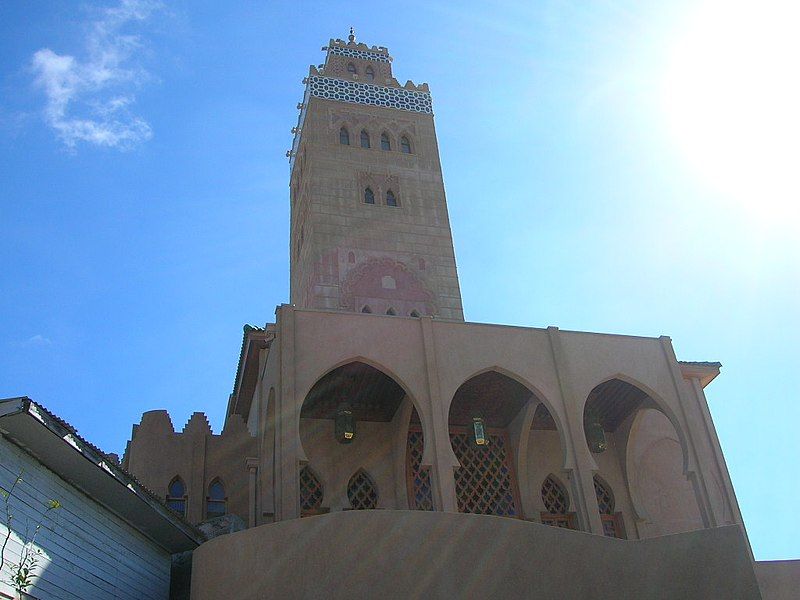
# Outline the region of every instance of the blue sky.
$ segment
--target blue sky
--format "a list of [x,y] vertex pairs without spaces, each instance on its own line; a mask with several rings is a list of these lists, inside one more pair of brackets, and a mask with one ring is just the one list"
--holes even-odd
[[800,558],[798,405],[794,382],[800,361],[798,186],[788,174],[797,149],[786,140],[798,131],[796,118],[779,99],[796,98],[798,69],[769,69],[791,56],[783,24],[796,24],[782,2],[719,6],[694,2],[561,2],[237,3],[184,2],[152,4],[132,0],[126,3],[5,2],[0,9],[0,398],[28,394],[64,418],[103,449],[120,453],[143,410],[166,408],[180,429],[194,410],[205,411],[218,432],[233,381],[243,324],[271,321],[276,305],[288,300],[288,149],[308,66],[325,60],[319,48],[354,24],[360,40],[390,47],[397,79],[430,82],[466,316],[472,321],[671,337],[680,359],[722,361],[723,373],[706,392],[757,558]]

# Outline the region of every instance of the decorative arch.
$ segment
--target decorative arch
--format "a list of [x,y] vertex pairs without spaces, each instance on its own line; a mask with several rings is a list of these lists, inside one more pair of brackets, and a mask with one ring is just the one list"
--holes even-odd
[[360,262],[348,272],[345,278],[340,284],[340,307],[346,310],[355,310],[355,296],[368,297],[385,297],[385,292],[382,285],[382,278],[387,275],[391,276],[396,282],[395,298],[415,304],[427,314],[435,315],[438,311],[434,295],[424,284],[416,274],[403,263],[388,257],[369,258]]
[[638,389],[652,402],[653,406],[661,412],[668,418],[676,432],[680,444],[682,449],[683,461],[683,469],[684,475],[688,476],[694,469],[693,462],[690,457],[688,441],[686,434],[682,425],[674,411],[664,399],[650,387],[633,377],[623,373],[619,372],[612,375],[605,377],[591,388],[588,394],[584,397],[582,406],[580,408],[581,414],[585,414],[586,407],[592,395],[599,387],[612,381],[617,380]]
[[363,467],[357,470],[349,480],[347,488],[347,495],[352,509],[357,510],[365,510],[374,509],[378,507],[379,496],[377,487],[373,479]]
[[[422,461],[425,464],[431,464],[430,454],[432,450],[428,440],[433,439],[428,420],[417,399],[411,392],[407,384],[389,368],[379,362],[364,356],[355,356],[338,362],[332,366],[321,371],[319,375],[313,379],[314,383],[300,396],[304,399],[296,423],[297,439],[300,440],[299,432],[300,421],[303,417],[303,409],[308,401],[310,395],[318,385],[327,385],[326,378],[330,378],[336,371],[350,365],[363,365],[376,371],[392,381],[402,392],[400,399],[407,398],[420,418],[420,424],[423,431],[425,443],[424,454]],[[307,456],[301,442],[301,456]]]

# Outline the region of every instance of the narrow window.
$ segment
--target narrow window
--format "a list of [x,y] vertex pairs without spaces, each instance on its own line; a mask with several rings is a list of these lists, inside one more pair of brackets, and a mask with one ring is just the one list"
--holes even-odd
[[381,136],[381,149],[387,151],[391,150],[391,145],[389,137],[387,133],[383,133]]
[[394,194],[390,189],[386,194],[386,205],[389,206],[394,206],[394,207],[398,206],[396,198]]
[[352,508],[356,510],[373,509],[377,507],[378,495],[375,485],[371,477],[363,469],[359,469],[351,478],[348,484],[347,491],[348,498]]
[[324,489],[319,479],[309,466],[305,465],[301,470],[299,475],[301,515],[315,514],[318,513],[324,496]]
[[368,133],[366,130],[362,130],[360,135],[360,139],[361,147],[364,148],[370,148],[370,138]]
[[362,313],[371,314],[372,312],[371,308],[367,305],[365,305],[362,309],[361,311]]
[[368,204],[375,204],[375,199],[374,194],[371,188],[367,187],[365,190],[364,195],[364,202]]
[[354,252],[350,251],[348,254],[348,263],[352,264],[355,263],[355,256]]
[[222,516],[226,514],[226,500],[224,487],[222,483],[219,479],[215,479],[209,487],[207,499],[207,505],[206,514],[207,518],[212,518]]
[[599,510],[605,537],[625,538],[624,529],[621,514],[615,511],[615,502],[612,490],[608,484],[602,480],[599,476],[595,475],[593,481]]
[[339,140],[341,145],[350,145],[349,134],[348,130],[344,127],[343,126],[340,130],[339,135]]
[[394,308],[392,307],[391,307],[386,311],[386,315],[392,316],[396,316],[396,312]]
[[356,75],[357,73],[357,69],[353,63],[348,63],[347,67],[347,71],[351,74]]
[[410,154],[411,152],[411,147],[408,138],[405,136],[403,136],[400,141],[401,151],[403,153]]
[[366,78],[369,82],[374,81],[374,72],[372,68],[373,67],[367,67],[365,71]]
[[420,315],[418,311],[416,310],[412,310],[410,314],[411,317],[415,317],[416,318],[420,317]]
[[426,264],[424,258],[419,258],[418,260],[419,270],[425,270],[426,266]]
[[169,485],[166,500],[167,506],[174,511],[182,516],[186,516],[186,508],[187,498],[185,485],[180,477],[176,476]]

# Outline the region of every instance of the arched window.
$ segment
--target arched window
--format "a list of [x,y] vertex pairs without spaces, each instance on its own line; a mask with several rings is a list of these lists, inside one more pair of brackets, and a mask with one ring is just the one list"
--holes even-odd
[[324,489],[319,479],[309,466],[305,465],[301,470],[299,475],[300,495],[300,502],[301,514],[315,514],[319,512],[324,494]]
[[388,134],[384,132],[381,136],[381,149],[386,151],[390,151],[391,149],[391,145],[390,140]]
[[569,513],[569,498],[566,490],[557,478],[552,475],[548,475],[543,482],[541,489],[541,495],[546,511],[541,513],[541,523],[564,528],[574,528],[574,515]]
[[354,252],[350,251],[348,254],[348,263],[353,264],[355,263],[355,256]]
[[604,535],[608,537],[625,538],[621,513],[615,512],[615,502],[613,493],[609,485],[598,476],[594,475],[593,481],[599,510],[603,527]]
[[370,187],[367,187],[364,192],[364,202],[368,204],[375,204],[375,197],[373,192]]
[[357,70],[356,66],[352,63],[348,63],[347,67],[347,71],[351,74],[355,75],[357,74]]
[[167,506],[174,511],[183,516],[186,516],[186,511],[187,497],[185,485],[181,478],[177,476],[169,483],[166,499]]
[[378,495],[375,484],[370,476],[363,469],[359,469],[351,478],[348,483],[347,494],[352,508],[356,510],[373,509],[377,507]]
[[418,311],[416,310],[412,310],[410,314],[411,317],[415,317],[416,318],[420,317],[420,315]]
[[222,483],[219,479],[215,479],[210,485],[208,489],[206,516],[208,519],[221,516],[226,514],[226,499],[224,487]]
[[614,513],[614,506],[615,504],[613,495],[609,487],[599,477],[595,476],[593,480],[598,504],[598,508],[601,514],[607,514],[609,515]]
[[393,307],[389,307],[386,312],[386,315],[392,316],[396,316],[396,312],[394,308]]
[[374,81],[374,70],[370,67],[368,66],[365,71],[365,73],[367,81]]
[[396,197],[395,197],[394,193],[390,190],[386,192],[386,205],[389,206],[394,206],[394,207],[398,206]]
[[349,133],[347,129],[345,127],[341,127],[340,129],[339,136],[339,140],[341,145],[350,145]]
[[400,141],[401,152],[403,153],[410,154],[411,152],[411,146],[409,140],[406,136],[403,136]]
[[367,131],[366,130],[362,130],[360,134],[360,143],[362,148],[370,148],[370,137]]
[[372,312],[371,308],[367,305],[365,305],[362,309],[361,311],[362,313],[371,314]]

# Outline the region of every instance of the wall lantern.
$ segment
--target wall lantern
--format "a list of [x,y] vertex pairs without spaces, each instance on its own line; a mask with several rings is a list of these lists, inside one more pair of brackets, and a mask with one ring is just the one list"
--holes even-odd
[[474,443],[478,446],[487,446],[489,443],[488,435],[486,433],[486,428],[484,419],[478,415],[473,416],[471,425],[472,431],[471,431]]
[[347,444],[352,442],[355,436],[356,431],[355,426],[355,420],[349,403],[343,402],[337,409],[335,417],[335,437],[338,442],[343,444]]
[[600,418],[599,412],[596,408],[592,407],[587,409],[584,423],[586,439],[591,452],[598,454],[604,452],[607,448],[607,443],[604,430]]

